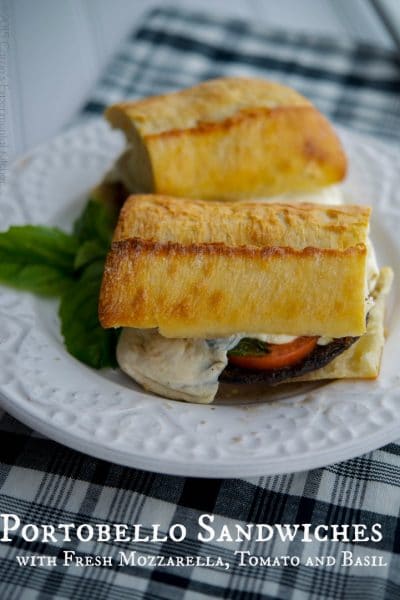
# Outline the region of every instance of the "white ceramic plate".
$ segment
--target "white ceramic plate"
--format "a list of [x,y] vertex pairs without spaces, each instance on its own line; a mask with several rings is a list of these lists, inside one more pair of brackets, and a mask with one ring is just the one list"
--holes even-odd
[[[73,448],[104,459],[130,466],[179,475],[218,477],[232,477],[289,472],[308,469],[347,459],[378,447],[400,436],[400,380],[399,371],[400,309],[400,238],[400,154],[381,143],[340,130],[350,162],[350,172],[345,188],[350,199],[374,206],[372,233],[380,265],[389,264],[397,271],[388,309],[388,334],[381,374],[377,381],[342,381],[275,388],[272,392],[246,389],[232,395],[229,390],[215,405],[197,405],[167,400],[145,392],[118,371],[95,371],[78,362],[65,351],[59,332],[56,304],[0,287],[0,392],[4,408],[20,420],[43,434]],[[48,223],[68,227],[84,205],[89,188],[96,183],[122,149],[123,141],[119,134],[109,130],[105,123],[96,120],[68,132],[36,150],[12,168],[4,198],[0,201],[0,223],[4,226],[19,223]]]

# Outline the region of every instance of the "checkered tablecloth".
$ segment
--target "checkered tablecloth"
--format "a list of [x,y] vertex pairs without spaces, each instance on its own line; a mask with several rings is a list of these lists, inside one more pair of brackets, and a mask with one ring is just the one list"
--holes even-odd
[[[167,476],[121,467],[77,453],[33,432],[5,414],[0,423],[0,512],[17,514],[22,523],[45,524],[142,524],[144,533],[149,533],[152,523],[159,523],[162,534],[175,522],[188,528],[184,542],[128,543],[115,541],[83,542],[72,536],[70,541],[25,542],[20,531],[11,535],[13,541],[0,543],[0,600],[59,599],[95,600],[145,599],[198,600],[228,597],[235,600],[293,599],[394,599],[400,598],[400,444],[394,443],[353,460],[308,472],[237,480],[213,480]],[[100,113],[106,105],[124,98],[164,92],[220,75],[252,75],[280,80],[308,96],[323,112],[338,123],[400,143],[400,67],[397,55],[377,48],[302,34],[291,34],[236,20],[221,20],[170,9],[153,10],[120,49],[79,116],[78,121]],[[214,529],[236,524],[355,524],[381,524],[383,539],[378,542],[294,542],[217,541],[201,542],[196,539],[198,516],[204,513],[214,514]],[[15,556],[22,555],[61,557],[63,550],[74,550],[79,557],[110,556],[117,558],[119,551],[130,550],[148,556],[222,557],[231,567],[216,566],[118,565],[96,567],[19,565]],[[343,550],[360,557],[380,555],[386,566],[306,566],[306,557],[329,555],[339,559]],[[300,556],[300,566],[239,566],[237,550],[260,556]]]

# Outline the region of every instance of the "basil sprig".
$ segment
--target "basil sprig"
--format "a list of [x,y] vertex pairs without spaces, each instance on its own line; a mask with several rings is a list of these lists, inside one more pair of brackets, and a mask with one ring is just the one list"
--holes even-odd
[[10,227],[7,232],[0,232],[0,283],[43,296],[60,298],[59,314],[61,322],[61,329],[67,350],[77,359],[94,368],[116,367],[115,350],[118,334],[116,330],[103,330],[98,320],[98,300],[105,260],[111,241],[119,210],[111,204],[96,200],[89,200],[82,213],[75,223],[71,235],[53,227],[27,225]]
[[236,346],[228,352],[228,356],[259,356],[264,355],[271,352],[270,351],[268,343],[262,341],[257,339],[251,338],[246,337],[241,339],[237,346]]

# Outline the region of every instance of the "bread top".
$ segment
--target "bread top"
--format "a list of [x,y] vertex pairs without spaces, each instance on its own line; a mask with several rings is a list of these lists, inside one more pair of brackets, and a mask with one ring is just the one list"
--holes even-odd
[[183,197],[225,200],[241,199],[315,190],[342,180],[346,172],[346,158],[337,135],[325,117],[307,100],[295,91],[280,84],[256,79],[227,78],[208,81],[189,89],[138,101],[121,103],[108,108],[105,114],[112,126],[124,130],[129,145],[114,167],[129,192],[148,192]]
[[132,238],[156,241],[160,243],[175,242],[182,244],[205,243],[221,243],[231,246],[286,247],[297,249],[308,247],[343,250],[350,247],[366,243],[371,209],[366,206],[351,205],[327,206],[305,203],[298,204],[268,203],[254,201],[232,202],[221,202],[185,199],[153,195],[133,195],[128,198],[121,211],[114,235],[114,242]]
[[365,314],[366,248],[362,243],[342,250],[322,248],[306,248],[229,246],[222,243],[185,244],[170,242],[163,243],[132,238],[113,243],[107,259],[100,296],[99,317],[103,327],[157,328],[164,337],[203,338],[209,339],[224,337],[242,332],[299,335],[319,335],[331,337],[357,336],[365,333]]
[[290,205],[252,202],[225,203],[144,196],[132,196],[122,210],[106,265],[100,297],[99,316],[103,327],[157,328],[166,337],[222,337],[240,332],[263,332],[294,335],[322,335],[330,337],[357,336],[365,332],[365,307],[367,264],[367,239],[370,208],[360,206],[342,206]]
[[150,97],[137,101],[125,102],[113,105],[106,109],[105,115],[113,127],[123,129],[129,140],[136,135],[136,130],[143,136],[152,136],[175,130],[181,130],[197,128],[208,123],[221,122],[238,114],[260,108],[267,109],[289,106],[311,106],[310,102],[300,94],[291,88],[278,83],[259,79],[234,77],[227,77],[206,81],[190,88],[167,94]]

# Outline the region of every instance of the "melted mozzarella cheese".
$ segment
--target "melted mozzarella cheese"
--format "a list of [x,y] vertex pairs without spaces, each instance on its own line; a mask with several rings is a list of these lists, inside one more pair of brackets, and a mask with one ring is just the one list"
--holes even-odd
[[266,343],[273,344],[286,344],[291,342],[295,340],[298,336],[294,336],[282,334],[276,334],[254,333],[239,333],[240,339],[245,338],[250,338],[259,340]]
[[[244,337],[249,338],[256,339],[269,344],[286,344],[292,342],[300,336],[295,336],[280,334],[259,334],[249,333],[247,334],[239,334],[241,339]],[[326,345],[332,341],[333,341],[333,338],[325,337],[322,336],[318,338],[317,343],[319,345]]]
[[195,339],[175,339],[162,337],[156,329],[140,330],[142,329],[124,328],[120,336],[117,348],[117,360],[122,370],[138,382],[146,389],[166,397],[201,403],[208,403],[212,402],[218,390],[218,380],[219,376],[227,364],[227,351],[239,343],[239,336],[213,340]]
[[270,203],[296,203],[307,202],[325,205],[340,205],[345,203],[343,195],[343,191],[341,185],[330,185],[312,192],[304,192],[300,193],[298,192],[283,194],[278,196],[250,198],[252,201],[256,201]]
[[366,286],[368,294],[371,294],[375,287],[379,276],[379,270],[375,250],[369,238],[368,237],[366,244],[367,249],[367,253],[366,276],[367,282]]

